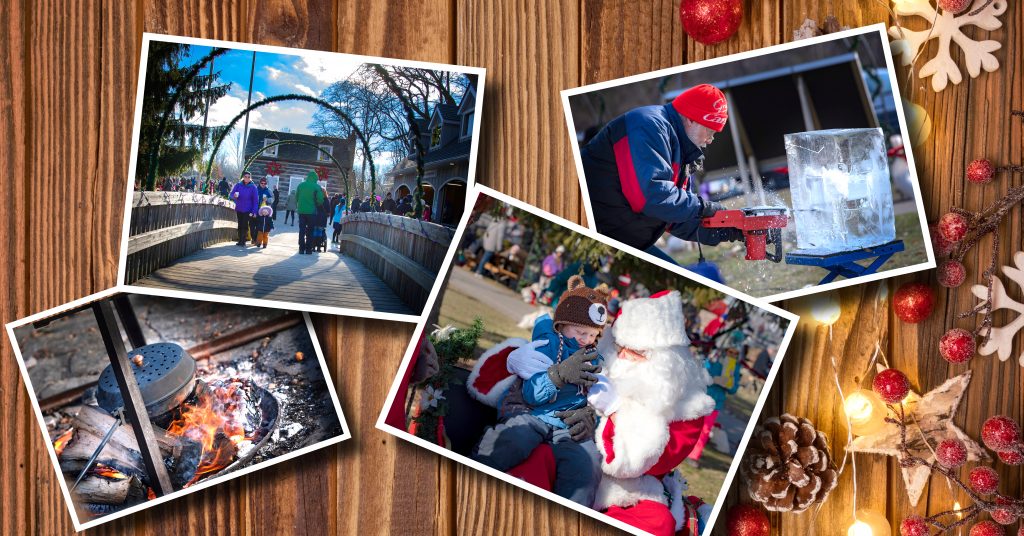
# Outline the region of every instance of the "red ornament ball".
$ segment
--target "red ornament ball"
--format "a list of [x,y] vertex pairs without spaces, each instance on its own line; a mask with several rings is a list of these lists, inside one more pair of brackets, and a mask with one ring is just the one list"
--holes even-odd
[[938,230],[938,224],[932,224],[929,227],[930,236],[936,256],[943,257],[949,255],[952,251],[955,245],[955,243],[946,240]]
[[1018,424],[1012,419],[1006,416],[998,415],[989,418],[983,423],[982,434],[983,443],[989,448],[997,452],[1012,450],[1020,441],[1020,430]]
[[991,520],[987,520],[976,524],[970,529],[969,536],[1005,536],[1005,529]]
[[991,182],[995,173],[995,169],[992,163],[986,159],[978,159],[971,162],[968,167],[966,175],[968,180],[973,183],[983,184]]
[[965,281],[966,275],[966,268],[961,262],[950,259],[942,262],[938,265],[937,272],[937,279],[939,284],[944,287],[951,288],[955,288],[959,286]]
[[969,228],[969,224],[966,217],[959,213],[951,212],[943,215],[938,222],[938,229],[940,234],[947,240],[955,243],[961,241],[966,235]]
[[1019,527],[1018,531],[1017,536],[1024,536],[1024,523],[1022,523]]
[[910,390],[910,384],[905,374],[898,370],[894,369],[886,369],[876,375],[872,384],[873,389],[885,403],[894,404],[901,402],[906,397]]
[[1024,445],[1019,445],[1017,449],[1015,450],[998,451],[997,454],[1001,461],[1006,464],[1015,466],[1024,465]]
[[[1016,521],[1017,517],[1012,511],[1006,508],[997,508],[990,512],[990,515],[993,520],[1002,525],[1008,525],[1012,524]],[[1003,497],[996,497],[996,503],[1000,505],[1006,505],[1010,503],[1010,501]]]
[[937,3],[940,8],[953,14],[959,13],[963,11],[971,4],[972,0],[938,0]]
[[979,494],[988,495],[996,492],[998,488],[1000,480],[998,473],[990,467],[986,466],[980,466],[971,470],[969,477],[969,484],[972,489]]
[[962,328],[953,328],[948,331],[940,338],[939,345],[939,353],[945,360],[951,363],[958,364],[967,362],[975,355],[976,347],[976,343],[973,334]]
[[903,520],[900,526],[900,536],[929,536],[929,528],[924,519],[917,515],[913,515]]
[[909,323],[917,323],[928,317],[932,312],[934,305],[934,293],[929,286],[922,283],[908,283],[901,286],[893,296],[893,305],[895,314],[902,320]]
[[941,441],[936,448],[936,457],[939,463],[948,468],[954,468],[959,467],[965,463],[967,458],[967,449],[963,442],[958,439],[952,438]]
[[769,536],[771,531],[771,526],[766,513],[761,509],[749,504],[737,504],[730,509],[727,514],[727,532],[728,536]]
[[680,6],[680,19],[687,34],[698,42],[707,45],[717,44],[733,36],[737,31],[742,21],[743,15],[743,8],[741,0],[682,0]]

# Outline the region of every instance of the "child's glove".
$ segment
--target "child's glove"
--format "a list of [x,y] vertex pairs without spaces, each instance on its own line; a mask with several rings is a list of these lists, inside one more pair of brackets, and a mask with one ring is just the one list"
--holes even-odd
[[557,412],[556,411],[555,416],[563,420],[567,426],[572,439],[577,442],[581,442],[593,439],[596,427],[596,421],[594,409],[588,405],[582,408]]
[[585,388],[592,386],[597,380],[596,373],[601,372],[601,367],[590,363],[594,356],[586,353],[585,349],[580,349],[565,360],[557,364],[551,366],[547,370],[548,375],[556,387],[560,389],[566,384],[573,384]]
[[529,379],[538,373],[546,371],[551,365],[551,360],[546,355],[536,350],[536,348],[547,345],[549,341],[541,339],[520,347],[509,353],[506,363],[507,370],[511,373],[515,374],[525,380]]
[[594,407],[597,411],[606,416],[614,413],[618,410],[620,403],[618,395],[614,387],[606,376],[600,374],[596,374],[598,380],[588,391],[587,399],[590,406]]

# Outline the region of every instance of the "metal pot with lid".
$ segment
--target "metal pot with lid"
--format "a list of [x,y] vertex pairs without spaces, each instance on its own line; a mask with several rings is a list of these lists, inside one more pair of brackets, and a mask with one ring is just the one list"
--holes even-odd
[[[129,361],[150,419],[158,420],[179,406],[192,393],[195,386],[197,365],[195,359],[178,344],[163,342],[142,346],[128,352]],[[111,413],[125,405],[112,368],[109,364],[102,372],[99,378],[96,395],[99,406]]]

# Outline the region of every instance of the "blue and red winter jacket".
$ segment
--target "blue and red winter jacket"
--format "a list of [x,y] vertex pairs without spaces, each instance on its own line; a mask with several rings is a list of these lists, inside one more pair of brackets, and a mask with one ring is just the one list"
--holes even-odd
[[602,234],[642,250],[651,247],[666,230],[677,237],[716,246],[720,240],[712,233],[700,230],[701,214],[704,201],[693,191],[692,182],[685,172],[686,166],[703,158],[703,152],[686,137],[682,118],[671,104],[636,108],[612,120],[580,151],[597,231]]

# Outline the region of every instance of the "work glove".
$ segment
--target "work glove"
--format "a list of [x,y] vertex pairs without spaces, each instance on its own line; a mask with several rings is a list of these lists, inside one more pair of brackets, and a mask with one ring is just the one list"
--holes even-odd
[[614,386],[607,377],[601,374],[597,374],[598,380],[589,390],[587,396],[588,404],[593,407],[602,415],[610,415],[616,412],[620,405],[620,400]]
[[567,425],[571,438],[577,442],[581,442],[589,440],[593,440],[596,426],[595,410],[588,405],[578,409],[568,410],[555,413],[555,416],[561,419]]
[[596,375],[602,368],[589,362],[593,359],[593,354],[588,354],[585,349],[580,349],[565,360],[549,367],[547,373],[549,377],[557,388],[561,389],[566,384],[573,384],[584,388],[588,388],[598,381]]
[[726,227],[722,227],[720,228],[702,228],[700,231],[702,236],[706,236],[716,243],[741,241],[745,239],[742,231],[736,228]]
[[509,353],[506,361],[506,365],[508,372],[515,374],[525,380],[529,379],[538,373],[546,371],[551,365],[551,359],[544,354],[535,349],[547,345],[549,341],[541,339],[522,346]]
[[705,218],[713,216],[720,210],[725,210],[725,207],[721,203],[713,201],[705,200],[704,201],[702,197],[702,206],[701,210],[700,217]]

